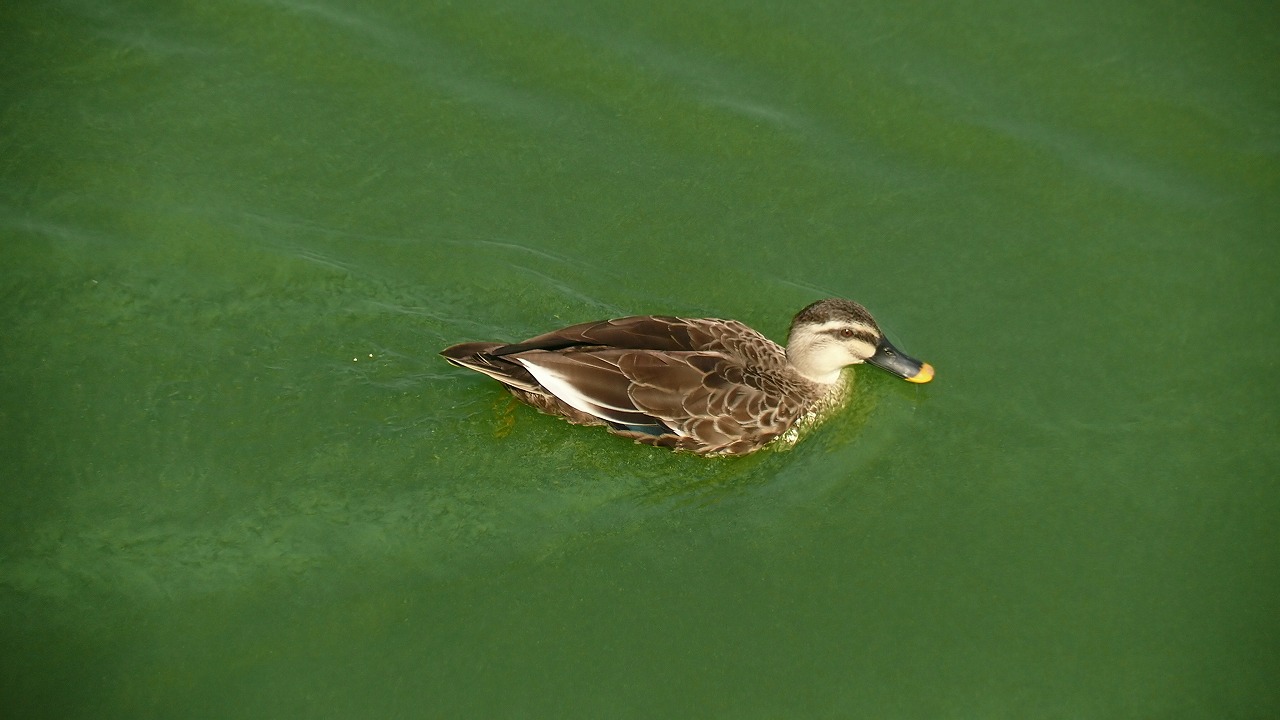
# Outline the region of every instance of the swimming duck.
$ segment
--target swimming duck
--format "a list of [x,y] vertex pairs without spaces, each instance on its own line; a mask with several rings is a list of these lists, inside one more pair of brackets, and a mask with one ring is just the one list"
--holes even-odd
[[821,418],[843,400],[842,368],[867,362],[914,383],[928,383],[935,375],[932,367],[896,350],[865,307],[845,299],[825,299],[807,306],[794,317],[785,349],[739,321],[721,319],[636,316],[578,324],[515,343],[471,342],[452,346],[440,352],[450,363],[488,375],[503,384],[518,399],[542,411],[581,425],[603,425],[615,434],[647,444],[708,455],[744,455]]

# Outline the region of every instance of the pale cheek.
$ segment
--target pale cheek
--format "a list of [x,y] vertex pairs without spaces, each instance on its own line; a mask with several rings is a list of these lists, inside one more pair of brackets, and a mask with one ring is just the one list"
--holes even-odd
[[849,364],[859,364],[864,362],[875,353],[875,347],[868,345],[859,343],[855,349],[846,349],[850,357]]
[[819,364],[826,370],[833,370],[848,365],[863,362],[858,358],[845,346],[832,344],[824,347],[819,357]]

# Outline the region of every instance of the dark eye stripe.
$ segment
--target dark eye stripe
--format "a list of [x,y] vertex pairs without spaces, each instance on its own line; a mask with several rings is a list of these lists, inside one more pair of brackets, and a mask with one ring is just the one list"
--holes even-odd
[[847,328],[834,328],[826,331],[829,334],[842,340],[846,339],[857,339],[871,345],[875,345],[877,341],[875,336],[867,330],[855,329],[853,335],[848,338],[843,337],[842,334]]

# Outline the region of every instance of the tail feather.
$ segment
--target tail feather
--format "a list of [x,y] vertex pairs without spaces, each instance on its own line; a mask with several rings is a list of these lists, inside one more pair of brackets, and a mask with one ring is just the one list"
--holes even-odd
[[484,374],[508,386],[536,394],[548,394],[528,370],[521,364],[490,354],[495,350],[505,347],[503,343],[483,342],[469,342],[451,346],[439,353],[451,364]]

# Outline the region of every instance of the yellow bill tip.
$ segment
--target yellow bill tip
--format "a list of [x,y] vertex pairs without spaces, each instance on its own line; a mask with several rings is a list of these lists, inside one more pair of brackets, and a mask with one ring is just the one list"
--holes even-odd
[[931,381],[934,376],[934,369],[929,363],[922,363],[921,369],[918,373],[911,377],[905,378],[910,382],[923,384]]

